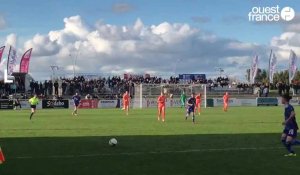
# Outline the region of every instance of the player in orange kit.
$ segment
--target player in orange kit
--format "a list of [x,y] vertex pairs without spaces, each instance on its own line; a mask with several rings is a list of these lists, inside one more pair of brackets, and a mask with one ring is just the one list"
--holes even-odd
[[229,95],[227,91],[223,97],[223,105],[224,103],[223,109],[226,113],[227,112],[229,103]]
[[130,97],[128,91],[126,91],[123,95],[123,109],[126,113],[127,116],[129,112],[129,110]]
[[201,98],[202,96],[200,92],[195,98],[196,98],[196,106],[195,111],[196,113],[196,107],[197,109],[198,115],[202,114],[201,113]]
[[166,98],[163,93],[162,91],[161,94],[158,98],[157,100],[158,108],[158,122],[161,118],[164,123],[165,119],[165,104]]

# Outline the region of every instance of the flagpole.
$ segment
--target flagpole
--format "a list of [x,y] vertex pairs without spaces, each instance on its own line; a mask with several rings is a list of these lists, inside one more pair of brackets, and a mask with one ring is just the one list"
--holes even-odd
[[[290,50],[289,62],[289,66],[288,70],[289,76],[288,85],[290,86],[291,77],[290,76],[291,60],[291,56],[292,50]],[[289,42],[290,42],[289,38],[287,38],[287,45],[289,48]]]
[[9,60],[11,52],[12,46],[10,46],[9,52],[7,60],[7,70],[9,70]]
[[291,63],[292,55],[292,50],[290,50],[289,63],[289,80],[288,85],[291,86],[291,80],[292,82],[291,77],[291,65],[292,67]]

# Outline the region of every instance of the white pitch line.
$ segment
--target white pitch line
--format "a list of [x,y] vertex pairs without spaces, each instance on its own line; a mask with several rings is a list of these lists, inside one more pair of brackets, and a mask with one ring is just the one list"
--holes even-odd
[[113,153],[93,154],[88,154],[68,155],[63,155],[43,156],[35,156],[37,157],[31,156],[22,156],[11,158],[6,158],[9,159],[36,159],[40,158],[53,159],[57,159],[59,158],[64,159],[68,158],[85,157],[94,157],[113,156],[125,155],[130,156],[138,155],[153,154],[161,154],[180,153],[184,153],[203,152],[211,152],[230,151],[238,151],[257,150],[268,150],[285,149],[282,147],[257,147],[259,148],[251,147],[246,147],[242,148],[222,148],[202,149],[192,149],[188,150],[168,151],[160,151],[140,152],[133,152]]

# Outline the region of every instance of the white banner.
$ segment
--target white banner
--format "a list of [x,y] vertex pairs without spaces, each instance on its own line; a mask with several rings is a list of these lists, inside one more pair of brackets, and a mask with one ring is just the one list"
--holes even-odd
[[[235,98],[229,98],[229,106],[241,106],[240,100],[239,100]],[[216,98],[212,99],[214,100],[214,105],[215,107],[219,106],[223,106],[224,102],[223,104],[223,99],[221,98]]]
[[271,50],[271,54],[269,62],[269,82],[272,83],[273,83],[273,78],[276,68],[277,62],[277,58],[274,53],[273,54]]
[[259,60],[258,61],[258,56],[256,55],[253,59],[250,72],[250,79],[251,83],[255,83],[255,79],[257,75],[258,68],[258,64]]
[[[98,108],[116,108],[118,103],[118,100],[100,100],[98,104]],[[121,99],[120,102],[121,104]]]
[[256,98],[254,99],[236,99],[240,101],[239,104],[240,102],[241,106],[257,106],[257,102]]
[[[156,108],[157,106],[157,98],[144,98],[143,101],[143,108]],[[166,107],[179,107],[181,106],[180,99],[178,98],[174,99],[176,98],[172,99],[168,98],[166,100]]]
[[181,102],[179,98],[173,98],[171,99],[167,99],[166,106],[169,107],[181,107]]
[[155,98],[144,98],[143,101],[143,108],[156,108],[157,106],[157,99]]
[[12,75],[12,74],[14,70],[14,68],[16,64],[16,52],[15,47],[14,49],[11,45],[10,47],[7,63],[7,67],[8,75]]
[[[156,108],[157,106],[157,98],[144,98],[143,101],[143,108]],[[166,107],[181,107],[181,103],[180,98],[167,98],[166,101]],[[202,105],[204,105],[203,102]]]
[[297,57],[294,51],[291,50],[290,52],[289,63],[289,82],[291,83],[294,78],[297,71]]

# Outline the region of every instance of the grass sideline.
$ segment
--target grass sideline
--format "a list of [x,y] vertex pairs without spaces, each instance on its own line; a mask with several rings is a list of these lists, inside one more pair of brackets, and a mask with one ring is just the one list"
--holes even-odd
[[[167,109],[167,121],[163,123],[156,120],[156,109],[131,110],[130,116],[125,116],[122,110],[114,109],[80,110],[80,117],[71,117],[71,110],[39,110],[33,121],[29,121],[29,110],[13,111],[0,111],[0,144],[6,156],[7,161],[0,166],[0,175],[17,175],[21,174],[40,175],[111,174],[139,174],[199,174],[203,175],[214,174],[236,174],[240,175],[249,174],[298,174],[300,170],[300,148],[295,148],[299,153],[298,157],[287,158],[282,156],[287,152],[282,147],[279,139],[282,128],[283,111],[282,107],[232,107],[229,112],[224,113],[221,108],[209,108],[204,110],[201,116],[197,116],[197,124],[193,126],[191,119],[184,121],[184,110],[180,108],[173,108]],[[113,148],[108,146],[108,140],[112,137],[117,138],[119,144]],[[300,108],[296,107],[296,113],[300,114]]]

